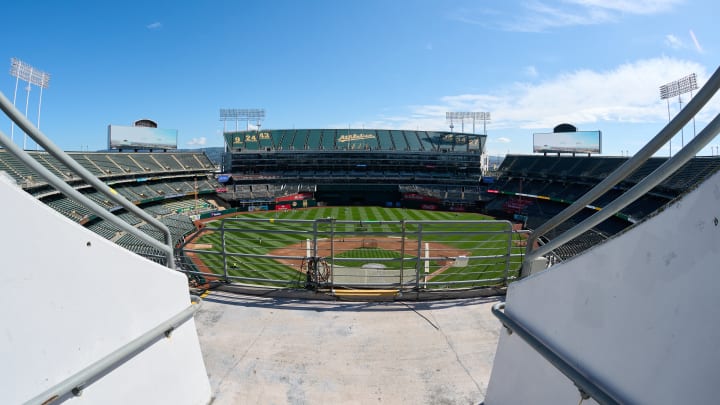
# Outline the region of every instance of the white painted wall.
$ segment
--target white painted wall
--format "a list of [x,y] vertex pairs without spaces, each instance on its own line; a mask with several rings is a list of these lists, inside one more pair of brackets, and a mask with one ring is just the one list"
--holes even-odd
[[[24,402],[111,352],[188,307],[190,303],[185,276],[133,254],[60,215],[0,176],[0,194],[2,198],[0,244],[3,291],[0,295],[2,318],[0,337],[0,403],[13,404]],[[82,396],[69,401],[75,404],[207,404],[210,399],[210,388],[193,319],[176,329],[169,339],[163,339],[86,389]]]
[[[573,259],[511,285],[508,290],[506,311],[578,363],[628,403],[664,404],[717,403],[717,383],[720,379],[720,250],[720,171],[696,189],[658,214],[627,232]],[[503,332],[499,342],[485,403],[489,405],[502,404],[577,404],[580,398],[572,383],[539,356],[516,335]]]

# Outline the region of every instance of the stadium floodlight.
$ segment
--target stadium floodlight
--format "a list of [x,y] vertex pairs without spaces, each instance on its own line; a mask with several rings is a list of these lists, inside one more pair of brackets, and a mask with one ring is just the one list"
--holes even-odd
[[[692,98],[692,91],[698,89],[696,77],[696,73],[693,73],[684,77],[664,85],[660,86],[660,94],[661,100],[667,100],[668,117],[669,121],[671,120],[669,99],[677,95],[680,109],[682,109],[682,100],[681,95],[689,92]],[[681,147],[684,147],[684,130],[681,128]],[[672,144],[670,139],[670,156],[672,156]],[[695,122],[693,117],[694,135],[695,133]]]
[[475,120],[483,120],[483,134],[487,135],[486,130],[486,124],[490,119],[490,112],[446,112],[446,119],[450,124],[451,133],[454,126],[454,122],[459,120],[461,123],[461,131],[464,132],[464,119],[472,119],[473,125],[473,129],[472,133],[475,133]]
[[238,131],[238,122],[242,120],[246,120],[246,130],[249,130],[249,122],[252,120],[256,122],[258,127],[259,128],[263,119],[265,118],[265,109],[220,109],[219,116],[220,116],[220,120],[224,122],[224,127],[223,132],[226,132],[226,124],[228,120],[232,121],[234,120],[236,124],[235,130]]
[[696,73],[692,73],[692,74],[659,87],[660,89],[661,99],[668,99],[697,89]]
[[[13,99],[13,105],[15,106],[18,85],[20,80],[28,83],[26,88],[27,94],[26,100],[25,115],[27,118],[30,93],[32,84],[40,88],[40,94],[38,107],[37,128],[40,129],[40,118],[43,89],[49,88],[50,75],[16,58],[11,58],[10,74],[16,78],[16,82]],[[11,140],[14,140],[14,121],[11,127]],[[26,149],[27,135],[24,135],[23,148]]]

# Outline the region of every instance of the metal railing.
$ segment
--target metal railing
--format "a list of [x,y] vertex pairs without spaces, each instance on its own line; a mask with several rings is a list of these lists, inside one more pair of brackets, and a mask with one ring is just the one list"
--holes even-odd
[[688,103],[665,127],[638,152],[585,194],[558,214],[533,231],[528,240],[520,277],[528,277],[533,260],[548,253],[585,232],[621,210],[645,194],[672,174],[693,157],[720,132],[720,113],[715,117],[697,136],[675,155],[638,183],[607,206],[544,245],[535,249],[535,243],[539,237],[546,234],[572,217],[630,175],[643,164],[675,135],[701,110],[720,88],[720,68],[718,68],[700,90]]
[[517,278],[524,248],[523,232],[514,231],[509,221],[354,221],[329,219],[305,220],[242,218],[227,218],[208,224],[187,239],[180,248],[182,264],[179,268],[187,273],[234,282],[248,284],[302,288],[396,288],[402,290],[442,289],[505,285],[510,281]]
[[586,375],[581,368],[576,367],[574,363],[565,358],[562,354],[537,337],[534,333],[512,317],[503,311],[505,307],[505,302],[496,303],[492,308],[492,312],[500,321],[509,333],[515,333],[520,337],[538,353],[555,367],[559,371],[573,382],[580,392],[581,397],[584,399],[592,398],[600,404],[618,404],[623,403],[616,394],[601,385],[590,376]]
[[198,309],[202,301],[199,297],[191,296],[191,305],[176,315],[165,321],[80,371],[25,402],[26,405],[47,405],[63,401],[73,396],[80,396],[84,390],[99,379],[128,361],[164,337],[169,338],[172,332],[192,317]]
[[122,230],[135,236],[151,246],[165,253],[166,257],[166,266],[175,269],[175,264],[173,258],[173,244],[172,235],[168,227],[148,213],[139,208],[124,197],[108,186],[55,145],[38,129],[0,92],[0,109],[31,138],[41,147],[74,172],[84,181],[106,196],[112,201],[144,220],[164,234],[165,238],[164,244],[124,221],[66,183],[34,159],[27,152],[16,146],[6,134],[0,131],[0,144],[9,152],[66,196],[85,206],[95,214],[110,222]]

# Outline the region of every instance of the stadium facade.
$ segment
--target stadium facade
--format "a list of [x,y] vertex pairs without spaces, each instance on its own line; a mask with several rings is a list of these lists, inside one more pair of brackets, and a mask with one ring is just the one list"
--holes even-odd
[[[349,129],[297,129],[225,132],[226,152],[222,170],[232,176],[229,184],[266,189],[295,187],[298,192],[312,192],[317,200],[333,205],[367,205],[408,206],[407,202],[420,190],[424,195],[457,193],[456,203],[468,205],[477,200],[478,186],[482,176],[481,157],[484,150],[486,135],[431,131],[409,130]],[[227,199],[236,203],[246,202],[254,198],[236,187],[231,187]]]

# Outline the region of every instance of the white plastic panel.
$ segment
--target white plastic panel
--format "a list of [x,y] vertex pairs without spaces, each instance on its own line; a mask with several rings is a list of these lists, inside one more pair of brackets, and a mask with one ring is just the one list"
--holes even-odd
[[[0,305],[3,309],[0,343],[0,390],[2,403],[22,403],[118,348],[181,311],[190,305],[186,276],[146,260],[108,241],[57,213],[3,178],[0,178],[0,194],[2,198],[0,245],[4,291],[0,296]],[[112,404],[145,403],[206,404],[210,399],[210,388],[192,318],[176,330],[169,339],[162,339],[136,357],[86,389],[73,403]]]
[[[716,322],[720,301],[720,173],[717,173],[699,187],[660,213],[625,233],[573,259],[511,285],[507,297],[507,311],[579,364],[628,403],[672,404],[717,402],[716,382],[720,372],[720,323]],[[485,404],[533,403],[538,404],[577,403],[580,397],[573,385],[515,335],[502,333]]]

